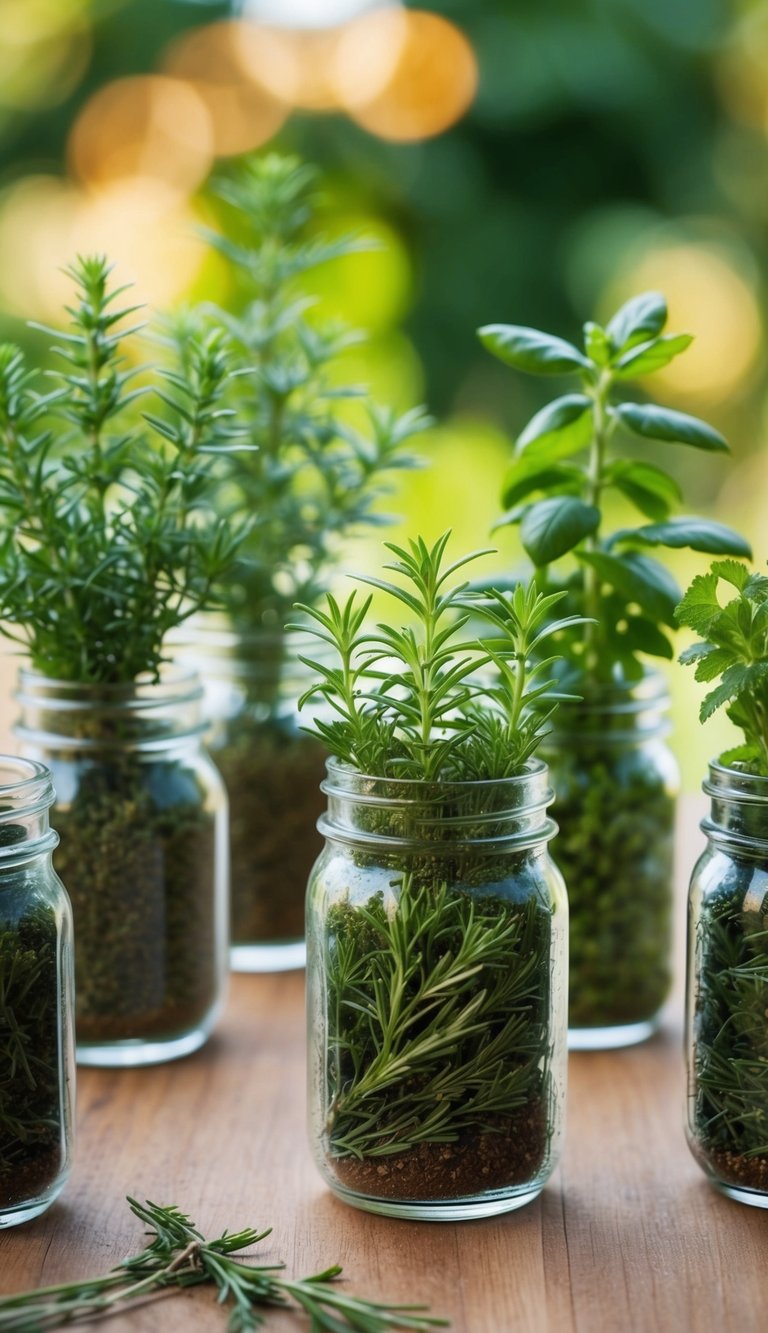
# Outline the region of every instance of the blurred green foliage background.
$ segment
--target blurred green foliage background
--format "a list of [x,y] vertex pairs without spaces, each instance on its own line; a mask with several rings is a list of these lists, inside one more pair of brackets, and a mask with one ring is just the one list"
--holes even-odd
[[[301,152],[326,170],[332,229],[358,228],[380,240],[380,250],[341,261],[322,275],[322,308],[369,329],[370,343],[352,353],[352,373],[400,408],[424,398],[440,422],[426,446],[432,467],[407,479],[392,506],[405,516],[395,535],[419,527],[430,537],[450,524],[462,545],[483,546],[498,510],[499,483],[516,434],[553,387],[514,375],[486,356],[473,335],[479,323],[502,321],[536,325],[576,338],[584,318],[604,316],[634,290],[659,286],[669,297],[671,330],[695,333],[695,347],[657,379],[665,402],[709,418],[732,442],[733,458],[676,456],[688,504],[743,529],[765,561],[766,409],[764,290],[768,271],[768,8],[759,0],[529,0],[443,0],[410,8],[421,27],[396,32],[399,57],[389,52],[386,22],[403,18],[347,0],[244,0],[247,7],[179,0],[2,0],[0,21],[0,336],[36,343],[24,320],[54,318],[67,289],[57,267],[77,249],[107,249],[143,300],[158,308],[201,297],[228,298],[227,276],[196,234],[195,223],[213,216],[204,183],[212,167],[239,151],[268,144]],[[692,786],[729,725],[698,734],[690,679],[672,674],[686,781]],[[499,569],[521,564],[516,536],[499,532]],[[348,565],[378,561],[378,541],[368,539],[349,552]],[[703,557],[682,554],[676,571],[682,582],[703,565]]]

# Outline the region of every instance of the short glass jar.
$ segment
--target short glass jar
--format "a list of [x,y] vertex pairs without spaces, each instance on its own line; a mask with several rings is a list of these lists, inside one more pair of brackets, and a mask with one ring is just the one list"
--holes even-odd
[[519,1207],[537,1197],[556,1165],[561,1148],[566,1080],[567,904],[562,878],[548,856],[548,843],[557,829],[546,813],[552,797],[545,764],[532,760],[522,775],[494,782],[434,783],[365,777],[347,766],[329,760],[325,790],[329,806],[319,825],[327,842],[310,878],[307,907],[307,967],[310,1134],[318,1168],[333,1191],[346,1202],[376,1213],[425,1220],[456,1220],[487,1216]]
[[322,845],[315,826],[324,806],[320,786],[325,770],[326,752],[319,742],[301,730],[297,702],[310,677],[299,659],[303,654],[316,658],[321,647],[311,637],[266,629],[243,635],[197,621],[179,639],[178,657],[195,665],[205,685],[205,712],[211,726],[206,741],[226,784],[229,800],[231,880],[231,965],[235,971],[261,972],[303,967],[306,955],[304,936],[305,893],[308,876]]
[[768,777],[757,776],[737,765],[727,766],[713,762],[703,788],[711,800],[710,816],[701,821],[708,843],[694,870],[689,891],[688,979],[687,984],[688,1113],[687,1128],[690,1149],[712,1183],[725,1194],[741,1202],[768,1209]]
[[554,730],[542,747],[556,794],[556,813],[559,833],[552,852],[568,886],[570,922],[569,1045],[573,1049],[616,1048],[643,1041],[656,1030],[671,983],[671,947],[674,880],[674,834],[679,775],[676,762],[664,739],[668,732],[669,697],[662,677],[650,673],[641,682],[600,686],[591,692],[582,684],[573,688],[584,700],[560,705]]
[[54,815],[62,839],[56,865],[68,885],[74,913],[77,980],[77,1057],[82,1064],[120,1066],[149,1064],[186,1055],[204,1044],[221,1007],[226,964],[228,888],[226,795],[221,779],[202,746],[201,687],[194,673],[173,669],[159,680],[113,685],[60,682],[24,669],[17,694],[22,713],[16,729],[23,755],[43,761],[52,769],[57,795]]
[[51,863],[58,836],[49,826],[48,812],[55,798],[50,772],[40,763],[0,755],[0,1228],[18,1225],[43,1213],[60,1193],[69,1175],[73,1132],[74,1062],[74,1010],[71,912],[67,894]]

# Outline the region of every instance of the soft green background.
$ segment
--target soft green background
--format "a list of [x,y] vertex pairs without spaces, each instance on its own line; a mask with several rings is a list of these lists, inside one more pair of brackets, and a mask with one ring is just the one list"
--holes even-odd
[[[732,440],[733,459],[677,451],[672,461],[691,509],[712,513],[748,533],[759,562],[765,561],[766,413],[764,294],[768,255],[768,6],[743,0],[525,0],[447,0],[420,6],[449,18],[469,39],[479,65],[479,90],[469,113],[444,135],[411,144],[386,143],[333,111],[292,113],[273,143],[305,153],[326,167],[335,228],[359,227],[382,242],[379,251],[335,264],[323,277],[323,309],[367,326],[371,342],[353,354],[349,372],[401,407],[425,398],[441,423],[423,445],[432,466],[408,479],[390,506],[405,516],[395,535],[420,529],[429,537],[451,525],[461,546],[485,545],[498,508],[499,482],[516,433],[558,383],[522,379],[490,360],[477,345],[473,329],[486,321],[526,322],[576,337],[584,317],[602,314],[639,287],[660,286],[669,296],[672,328],[697,334],[695,348],[656,381],[663,401],[708,417]],[[158,179],[116,197],[77,181],[71,150],[71,127],[96,90],[124,76],[162,71],[178,34],[230,16],[230,6],[174,0],[2,0],[0,24],[0,334],[30,341],[22,316],[51,317],[63,291],[57,269],[64,246],[122,246],[144,278],[143,298],[159,302],[226,293],[225,277],[193,239],[195,221],[210,215],[210,206],[196,187],[153,216]],[[697,785],[705,759],[729,736],[727,722],[695,725],[697,686],[679,670],[672,673],[678,745],[687,787]],[[497,568],[518,567],[521,556],[514,533],[498,533]],[[356,543],[345,563],[371,565],[379,559],[376,538]],[[681,581],[703,566],[705,558],[682,555],[676,565]]]

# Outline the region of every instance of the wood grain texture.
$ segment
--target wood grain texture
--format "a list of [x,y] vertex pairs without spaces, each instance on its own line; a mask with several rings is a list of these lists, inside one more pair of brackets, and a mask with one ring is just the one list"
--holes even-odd
[[[351,1291],[388,1300],[426,1301],[461,1333],[752,1333],[764,1328],[768,1214],[732,1203],[713,1192],[687,1152],[683,1136],[680,987],[662,1033],[647,1044],[628,1051],[571,1056],[567,1145],[562,1165],[538,1202],[519,1212],[481,1222],[434,1225],[380,1219],[348,1208],[329,1195],[312,1165],[305,1140],[303,977],[287,975],[233,978],[227,1010],[217,1035],[203,1052],[175,1064],[133,1072],[80,1071],[77,1157],[74,1174],[58,1205],[32,1225],[0,1235],[0,1293],[100,1272],[142,1245],[139,1230],[123,1202],[126,1192],[185,1207],[209,1235],[227,1226],[273,1224],[275,1234],[261,1247],[264,1256],[283,1258],[291,1275],[305,1274],[337,1261],[343,1263]],[[109,1321],[111,1333],[205,1333],[225,1326],[207,1291],[196,1291]],[[694,826],[698,809],[688,804],[682,829],[678,902],[681,917],[685,882],[701,841]],[[277,1313],[267,1325],[277,1333],[307,1328],[299,1319]]]

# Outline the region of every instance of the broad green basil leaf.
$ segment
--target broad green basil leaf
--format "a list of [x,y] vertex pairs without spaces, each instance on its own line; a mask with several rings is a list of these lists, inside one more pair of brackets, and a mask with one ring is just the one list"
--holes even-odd
[[585,395],[573,394],[558,398],[537,412],[522,431],[516,443],[516,453],[536,461],[538,465],[550,464],[571,456],[585,449],[590,443],[592,432],[592,400]]
[[683,334],[665,336],[639,345],[626,353],[615,363],[614,375],[616,379],[632,379],[655,371],[665,366],[678,355],[685,351],[693,340],[692,335]]
[[607,326],[607,332],[616,350],[620,353],[639,343],[648,341],[660,334],[667,320],[667,306],[663,294],[653,291],[649,291],[632,298],[622,306]]
[[694,516],[686,516],[670,519],[665,522],[646,525],[634,530],[623,530],[612,537],[612,544],[640,543],[644,545],[661,545],[672,548],[688,548],[698,551],[718,555],[727,555],[751,558],[752,554],[751,547],[743,537],[734,530],[716,521]]
[[605,366],[609,364],[613,350],[611,340],[605,330],[599,325],[591,321],[584,325],[585,348],[588,356],[598,365]]
[[592,364],[577,348],[565,340],[528,327],[511,325],[494,324],[484,326],[478,330],[479,339],[487,349],[506,364],[528,373],[549,375],[588,370],[594,372]]
[[674,659],[674,647],[668,638],[653,621],[644,617],[634,616],[628,616],[625,638],[634,651],[669,660]]
[[610,464],[604,473],[608,484],[619,490],[645,515],[655,521],[663,521],[682,497],[678,483],[665,472],[651,464],[632,460],[620,459]]
[[564,493],[577,494],[583,481],[583,473],[579,468],[562,464],[546,466],[524,457],[513,462],[507,472],[503,483],[502,502],[506,507],[516,506],[528,496],[538,491],[545,491],[551,494]]
[[633,552],[625,552],[620,557],[603,551],[591,552],[578,552],[579,559],[595,568],[600,578],[613,587],[629,602],[635,602],[652,620],[676,627],[675,608],[680,599],[680,589],[669,571],[656,560]]
[[600,510],[574,497],[562,496],[540,501],[529,508],[521,524],[521,538],[527,553],[537,566],[548,564],[570,551],[585,537],[596,531],[600,521]]
[[635,434],[650,439],[684,444],[708,451],[729,452],[729,446],[723,436],[709,424],[685,413],[651,404],[624,403],[617,406],[614,410],[622,425]]

